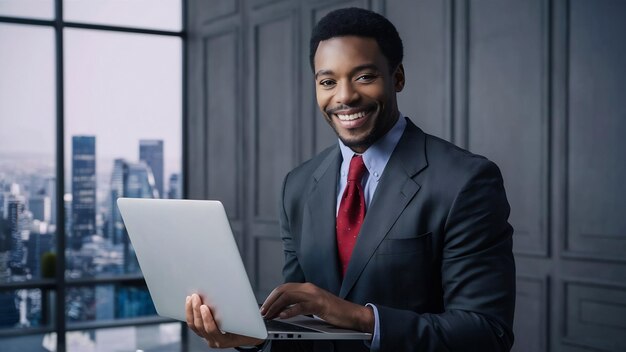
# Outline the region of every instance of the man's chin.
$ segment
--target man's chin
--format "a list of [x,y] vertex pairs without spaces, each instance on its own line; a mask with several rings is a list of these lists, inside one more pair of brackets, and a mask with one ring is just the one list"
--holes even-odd
[[346,146],[354,150],[364,150],[372,144],[372,137],[374,133],[373,127],[368,125],[359,128],[349,129],[344,127],[332,120],[333,121],[329,121],[331,126],[335,132],[341,142]]
[[344,145],[354,150],[363,150],[367,149],[370,145],[370,140],[369,135],[368,135],[364,137],[356,138],[350,137],[352,138],[346,138],[340,135],[339,134],[339,138]]

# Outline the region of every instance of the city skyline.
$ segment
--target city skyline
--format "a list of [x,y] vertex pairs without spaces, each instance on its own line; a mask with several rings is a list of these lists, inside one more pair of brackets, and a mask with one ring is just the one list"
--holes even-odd
[[[55,156],[53,152],[6,152],[0,151],[0,177],[10,172],[11,176],[17,173],[32,174],[47,174],[54,177],[56,173],[55,162]],[[103,155],[97,154],[96,175],[97,179],[109,176],[113,170],[115,160],[121,158],[131,161],[140,161],[136,148],[122,156],[116,156],[107,154]],[[180,174],[182,167],[182,155],[164,155],[164,188],[168,183],[169,177],[173,174]],[[66,193],[71,190],[71,178],[67,177],[71,174],[71,162],[65,161],[66,174],[65,181],[66,179],[65,189]],[[103,149],[98,147],[100,144],[96,138],[96,148],[99,150]]]
[[[118,196],[160,198],[149,162],[158,167],[163,165],[163,140],[137,140],[134,159],[116,158],[110,174],[99,178],[96,173],[100,159],[98,155],[97,136],[72,135],[71,163],[65,179],[71,184],[65,189],[64,204],[66,215],[65,229],[66,243],[66,279],[74,278],[139,273],[139,268],[116,205],[115,201]],[[46,253],[54,252],[56,228],[52,214],[56,212],[56,179],[52,167],[32,164],[33,172],[23,168],[16,170],[5,161],[0,167],[0,281],[23,281],[43,277],[44,264]],[[68,289],[66,295],[68,320],[75,321],[139,316],[156,313],[146,288],[126,289],[109,285]],[[23,326],[39,326],[46,319],[42,301],[49,299],[38,289],[1,293],[0,300],[3,305],[0,327]],[[181,175],[179,171],[163,177],[163,197],[181,197]],[[141,146],[149,148],[142,151]]]
[[[72,136],[73,143],[72,156],[74,162],[67,178],[70,182],[70,187],[66,187],[64,196],[66,212],[66,234],[69,238],[68,245],[78,249],[83,238],[98,235],[107,238],[111,230],[103,229],[112,222],[112,215],[116,207],[114,203],[117,196],[144,197],[159,197],[151,170],[145,161],[136,161],[118,158],[114,162],[115,166],[124,165],[124,170],[119,177],[121,185],[114,191],[116,177],[114,168],[110,174],[99,179],[94,176],[98,158],[95,146],[97,140],[96,136]],[[51,170],[41,172],[43,167],[37,167],[37,172],[30,173],[24,170],[14,170],[0,166],[0,215],[7,223],[5,230],[11,232],[2,238],[6,246],[0,246],[0,251],[14,249],[21,253],[12,253],[10,260],[15,263],[23,250],[22,242],[18,240],[17,217],[23,224],[19,231],[34,232],[31,228],[34,222],[41,223],[51,234],[55,232],[56,214],[56,179]],[[181,197],[181,172],[174,172],[167,177],[167,182],[164,186],[163,197]],[[153,163],[162,164],[161,154],[153,155]],[[150,142],[163,146],[163,141],[153,140]],[[145,140],[138,140],[137,145],[145,144]],[[72,243],[72,238],[79,239],[77,243]],[[29,274],[37,272],[34,267]],[[27,238],[29,235],[20,235]]]

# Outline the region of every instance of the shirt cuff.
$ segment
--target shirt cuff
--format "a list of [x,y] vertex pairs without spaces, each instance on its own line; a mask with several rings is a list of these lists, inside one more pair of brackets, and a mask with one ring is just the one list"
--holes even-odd
[[371,342],[365,342],[366,346],[373,352],[381,350],[380,349],[380,335],[379,314],[376,306],[370,303],[366,304],[367,307],[371,307],[374,313],[375,323],[373,336]]

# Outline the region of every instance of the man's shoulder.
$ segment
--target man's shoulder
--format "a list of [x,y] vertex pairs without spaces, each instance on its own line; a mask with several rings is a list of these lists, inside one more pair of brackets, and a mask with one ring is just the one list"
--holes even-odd
[[[493,175],[500,175],[500,171],[496,164],[484,156],[471,152],[437,136],[431,135],[424,132],[416,126],[412,126],[414,139],[422,141],[419,145],[426,160],[427,165],[422,176],[446,182],[450,187],[454,184],[461,186],[473,178],[486,172]],[[417,149],[415,153],[421,153]]]
[[472,152],[434,135],[425,134],[426,138],[425,147],[426,154],[428,158],[429,165],[436,166],[443,166],[462,169],[469,167],[471,168],[481,164],[488,163],[489,161],[486,157]]

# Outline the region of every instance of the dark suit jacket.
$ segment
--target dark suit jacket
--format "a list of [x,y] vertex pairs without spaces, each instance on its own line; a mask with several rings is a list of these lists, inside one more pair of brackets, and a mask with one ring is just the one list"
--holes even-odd
[[[342,298],[363,305],[369,303],[377,305],[380,319],[380,345],[382,351],[509,351],[513,342],[512,328],[515,296],[515,270],[512,252],[512,228],[508,222],[509,208],[500,171],[493,162],[425,133],[409,120],[406,129],[388,163],[369,206],[344,279],[340,275],[337,254],[335,227],[338,174],[342,158],[338,146],[333,146],[290,172],[284,182],[280,223],[285,257],[283,273],[286,282],[310,282]],[[349,351],[368,350],[362,342],[337,342],[326,345],[317,343],[322,350]]]

